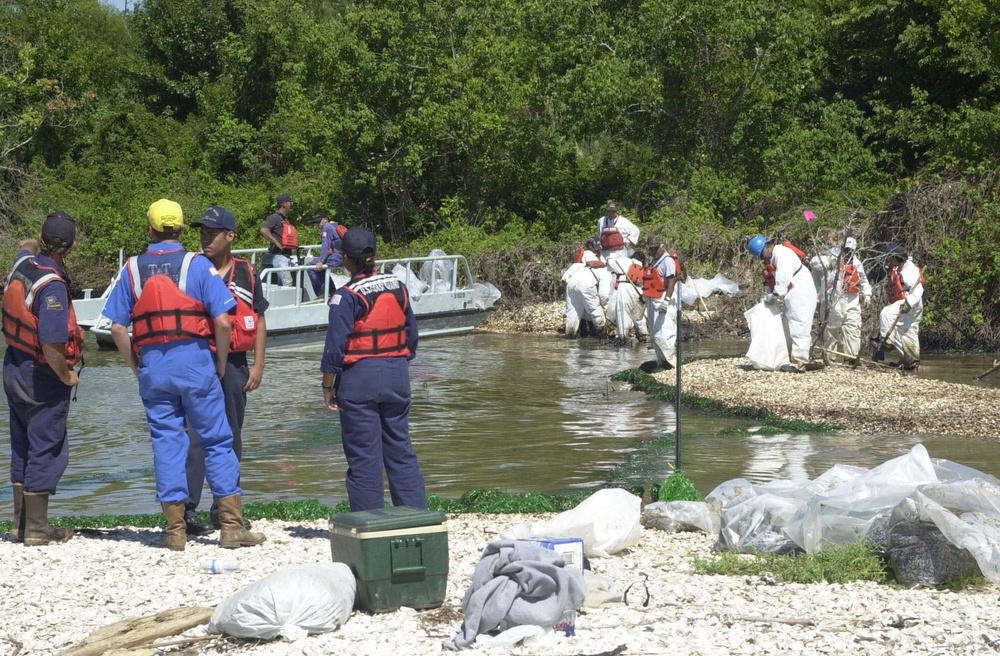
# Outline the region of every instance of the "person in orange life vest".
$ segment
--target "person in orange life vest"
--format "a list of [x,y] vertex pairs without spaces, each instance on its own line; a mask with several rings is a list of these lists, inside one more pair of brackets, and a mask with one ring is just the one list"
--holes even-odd
[[[313,289],[317,297],[322,297],[327,276],[327,268],[338,268],[343,266],[343,259],[340,251],[342,239],[341,233],[345,229],[334,221],[330,220],[328,212],[320,211],[315,214],[314,219],[321,232],[321,250],[318,258],[312,258],[305,263],[314,265],[314,270],[308,271]],[[330,279],[328,294],[332,294],[336,287]]]
[[[248,260],[232,257],[231,248],[237,232],[236,219],[230,210],[218,206],[212,206],[204,211],[202,218],[190,226],[200,229],[202,252],[214,266],[228,286],[237,303],[235,315],[230,315],[233,330],[225,374],[221,379],[227,421],[233,433],[233,449],[238,460],[242,460],[242,430],[247,402],[247,393],[258,389],[261,383],[265,363],[266,331],[265,312],[269,305],[262,292],[260,279]],[[185,503],[185,519],[188,535],[203,535],[220,528],[218,503],[214,499],[210,513],[211,523],[202,522],[196,513],[205,480],[205,456],[198,433],[192,429],[189,433],[191,441],[186,464],[189,496]],[[249,365],[247,354],[253,351],[253,367]],[[244,527],[250,528],[248,521],[244,520]]]
[[792,248],[757,235],[747,244],[751,254],[769,263],[773,278],[773,287],[765,294],[764,302],[768,304],[777,303],[783,308],[783,321],[789,346],[790,371],[802,371],[810,367],[811,333],[813,320],[818,302],[816,288],[810,268],[804,264],[800,255]]
[[680,301],[677,292],[676,283],[679,276],[678,261],[674,254],[667,251],[665,244],[652,238],[648,248],[651,261],[650,265],[643,269],[643,295],[646,306],[646,318],[647,328],[652,340],[656,357],[655,363],[647,363],[644,370],[653,371],[673,368],[676,364],[676,345],[678,325],[676,321],[677,305]]
[[186,548],[185,502],[189,495],[185,466],[190,439],[185,429],[186,421],[200,437],[205,456],[207,478],[214,497],[218,499],[221,527],[219,545],[227,549],[260,544],[265,536],[247,531],[243,525],[241,493],[239,486],[240,463],[233,449],[233,433],[228,423],[220,378],[225,377],[232,330],[228,313],[236,308],[236,301],[208,257],[186,252],[178,240],[185,228],[180,204],[163,198],[150,205],[147,215],[152,243],[144,254],[129,258],[101,313],[112,322],[111,334],[121,355],[138,379],[139,391],[149,424],[158,497],[167,520],[166,533],[161,546],[178,552]]
[[409,435],[411,392],[408,363],[417,353],[418,330],[406,287],[395,275],[375,273],[376,237],[367,228],[351,227],[343,237],[342,250],[345,265],[352,277],[349,283],[335,292],[330,302],[329,322],[321,364],[323,400],[328,409],[339,410],[342,444],[347,461],[346,486],[352,512],[384,508],[383,468],[387,476],[392,505],[427,509],[427,503],[424,478]]
[[640,233],[639,229],[625,217],[620,215],[617,203],[611,202],[606,206],[606,214],[598,220],[597,239],[602,250],[601,254],[605,262],[616,257],[630,257],[638,241]]
[[[291,258],[294,254],[294,250],[283,245],[282,240],[285,223],[290,221],[289,214],[294,203],[293,199],[288,193],[283,193],[276,198],[278,208],[275,213],[267,217],[259,232],[268,242],[269,253],[271,257],[271,265],[275,267],[285,267],[290,266],[292,262]],[[281,286],[293,286],[293,279],[290,271],[279,271],[278,276]]]
[[646,263],[646,254],[640,251],[635,251],[630,259],[617,258],[608,266],[616,276],[614,288],[608,303],[608,320],[616,326],[617,335],[622,338],[627,338],[630,330],[634,330],[637,341],[644,342],[649,338],[642,289],[642,271]]
[[819,261],[827,289],[829,308],[823,342],[825,349],[838,351],[846,355],[849,362],[856,363],[861,347],[862,305],[866,306],[870,304],[872,289],[867,277],[863,264],[856,254],[857,243],[854,237],[846,237],[843,250],[831,249],[832,258],[826,256],[813,258],[810,263]]
[[893,245],[888,248],[890,268],[888,286],[889,304],[881,310],[879,343],[895,323],[895,327],[887,345],[894,347],[901,354],[900,367],[912,370],[918,367],[920,356],[919,327],[923,311],[922,299],[924,292],[923,275],[921,270],[903,248]]
[[80,378],[73,368],[82,355],[83,332],[76,323],[69,292],[69,280],[65,273],[64,260],[76,245],[76,219],[59,210],[44,220],[39,239],[22,242],[3,295],[3,330],[7,345],[3,363],[3,382],[9,409],[11,446],[10,479],[13,486],[15,514],[11,537],[30,547],[65,542],[72,537],[72,530],[51,527],[48,522],[48,503],[68,465],[67,421],[71,395]]

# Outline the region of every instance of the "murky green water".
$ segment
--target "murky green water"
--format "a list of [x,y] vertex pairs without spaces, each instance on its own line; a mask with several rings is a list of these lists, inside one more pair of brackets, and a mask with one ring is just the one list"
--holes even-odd
[[[653,437],[674,434],[675,416],[671,405],[648,400],[644,395],[619,390],[608,381],[611,374],[634,367],[651,356],[644,346],[617,350],[591,340],[571,341],[549,336],[476,334],[467,336],[424,340],[411,369],[414,395],[411,431],[431,493],[453,498],[472,488],[554,492],[597,488],[613,477],[632,483],[663,480],[673,465],[674,448],[653,448]],[[345,467],[337,418],[321,404],[318,348],[270,351],[262,389],[251,394],[244,433],[243,485],[248,501],[314,498],[332,504],[343,500]],[[157,512],[147,425],[134,378],[116,353],[91,352],[69,423],[71,463],[53,505],[54,513]],[[972,439],[901,435],[798,435],[740,438],[718,436],[718,429],[743,422],[699,416],[687,411],[682,416],[682,468],[704,494],[727,479],[743,476],[755,481],[817,475],[835,463],[873,466],[923,441],[932,457],[947,458],[1000,476],[1000,442],[993,436]],[[927,356],[920,375],[966,383],[993,363],[990,356]],[[684,343],[684,355],[745,352],[745,344],[730,342]],[[1000,386],[1000,372],[984,381],[987,386]],[[0,416],[0,431],[6,434],[7,414]],[[9,497],[9,488],[0,487],[0,499]]]

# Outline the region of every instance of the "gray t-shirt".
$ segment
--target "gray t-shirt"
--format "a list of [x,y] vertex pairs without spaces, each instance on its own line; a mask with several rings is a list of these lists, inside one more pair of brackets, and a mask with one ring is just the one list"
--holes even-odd
[[[282,239],[282,223],[288,219],[279,210],[266,218],[263,227],[269,230],[277,241],[280,243]],[[289,256],[293,254],[291,249],[282,249],[269,242],[269,253],[274,254],[280,254]]]

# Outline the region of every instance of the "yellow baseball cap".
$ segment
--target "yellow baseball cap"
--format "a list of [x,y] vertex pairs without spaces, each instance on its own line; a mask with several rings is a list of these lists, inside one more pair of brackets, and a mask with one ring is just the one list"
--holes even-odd
[[149,206],[148,213],[148,218],[150,226],[157,232],[162,232],[176,229],[184,226],[182,207],[174,201],[167,199],[160,199]]

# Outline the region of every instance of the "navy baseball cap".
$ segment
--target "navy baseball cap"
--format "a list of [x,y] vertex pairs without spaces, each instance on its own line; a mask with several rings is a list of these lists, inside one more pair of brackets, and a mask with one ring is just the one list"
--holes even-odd
[[223,207],[217,206],[212,206],[205,210],[200,220],[191,224],[192,227],[197,228],[203,227],[213,229],[220,229],[230,231],[237,231],[236,221],[235,217],[231,211]]
[[67,213],[63,211],[58,211],[48,215],[42,225],[41,236],[43,240],[56,238],[67,244],[72,244],[76,239],[76,226],[75,219]]
[[367,228],[359,227],[352,227],[347,230],[342,240],[341,249],[342,253],[354,259],[359,259],[375,255],[377,242],[375,234]]
[[277,197],[277,205],[281,206],[280,205],[286,202],[295,202],[291,195],[287,194],[288,193],[283,193]]

